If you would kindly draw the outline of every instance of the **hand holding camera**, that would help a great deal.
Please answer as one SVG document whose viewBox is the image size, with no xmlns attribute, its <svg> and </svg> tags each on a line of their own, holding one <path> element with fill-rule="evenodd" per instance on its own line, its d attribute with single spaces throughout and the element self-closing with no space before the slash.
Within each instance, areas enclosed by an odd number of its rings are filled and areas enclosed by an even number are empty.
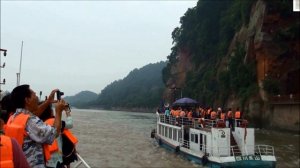
<svg viewBox="0 0 300 168">
<path fill-rule="evenodd" d="M 56 91 L 57 100 L 61 100 L 61 96 L 65 95 L 64 94 L 64 92 L 62 92 L 59 90 Z"/>
</svg>

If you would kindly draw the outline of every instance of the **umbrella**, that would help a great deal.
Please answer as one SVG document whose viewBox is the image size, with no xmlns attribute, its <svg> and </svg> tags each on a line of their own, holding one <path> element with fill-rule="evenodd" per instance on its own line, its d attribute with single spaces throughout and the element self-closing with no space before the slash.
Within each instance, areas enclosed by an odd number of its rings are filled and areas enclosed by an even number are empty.
<svg viewBox="0 0 300 168">
<path fill-rule="evenodd" d="M 190 98 L 184 97 L 186 98 L 182 98 L 177 100 L 173 103 L 173 106 L 189 106 L 198 105 L 198 102 L 195 100 Z"/>
</svg>

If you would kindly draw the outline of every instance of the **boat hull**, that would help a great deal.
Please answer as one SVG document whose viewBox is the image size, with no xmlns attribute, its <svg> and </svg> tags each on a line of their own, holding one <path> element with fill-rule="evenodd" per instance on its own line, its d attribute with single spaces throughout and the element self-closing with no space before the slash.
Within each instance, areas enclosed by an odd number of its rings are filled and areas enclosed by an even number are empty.
<svg viewBox="0 0 300 168">
<path fill-rule="evenodd" d="M 179 154 L 188 160 L 189 160 L 197 164 L 212 168 L 275 168 L 276 166 L 276 161 L 254 160 L 245 160 L 230 162 L 226 162 L 220 163 L 209 160 L 206 156 L 202 157 L 193 155 L 180 149 L 180 147 L 172 144 L 168 142 L 162 137 L 156 134 L 155 138 L 158 144 L 169 151 L 174 152 Z"/>
</svg>

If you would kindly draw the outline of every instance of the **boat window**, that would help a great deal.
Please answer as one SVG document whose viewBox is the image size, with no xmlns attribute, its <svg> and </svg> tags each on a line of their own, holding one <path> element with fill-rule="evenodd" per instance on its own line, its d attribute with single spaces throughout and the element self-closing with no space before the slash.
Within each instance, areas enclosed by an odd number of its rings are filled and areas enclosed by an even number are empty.
<svg viewBox="0 0 300 168">
<path fill-rule="evenodd" d="M 172 139 L 172 128 L 170 126 L 169 131 L 169 138 Z"/>
<path fill-rule="evenodd" d="M 163 136 L 167 137 L 168 135 L 168 127 L 165 127 L 165 135 Z"/>
<path fill-rule="evenodd" d="M 191 142 L 194 142 L 194 135 L 196 134 L 191 134 Z"/>
<path fill-rule="evenodd" d="M 161 134 L 161 127 L 163 126 L 159 125 L 158 128 L 158 134 L 162 135 Z"/>
<path fill-rule="evenodd" d="M 173 140 L 177 141 L 177 129 L 173 129 Z"/>
<path fill-rule="evenodd" d="M 201 134 L 201 132 L 199 138 L 200 146 L 200 150 L 206 152 L 206 138 L 207 138 L 205 134 Z"/>
<path fill-rule="evenodd" d="M 178 140 L 179 142 L 182 138 L 182 131 L 180 129 L 178 132 Z"/>
<path fill-rule="evenodd" d="M 198 143 L 198 134 L 195 134 L 195 143 Z"/>
</svg>

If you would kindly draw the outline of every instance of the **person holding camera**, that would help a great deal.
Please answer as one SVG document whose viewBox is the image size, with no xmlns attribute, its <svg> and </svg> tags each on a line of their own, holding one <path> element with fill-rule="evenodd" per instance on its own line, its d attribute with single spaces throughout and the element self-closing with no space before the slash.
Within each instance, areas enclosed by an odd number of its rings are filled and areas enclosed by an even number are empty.
<svg viewBox="0 0 300 168">
<path fill-rule="evenodd" d="M 16 137 L 19 144 L 20 144 L 29 164 L 33 168 L 45 168 L 45 162 L 43 148 L 43 144 L 52 144 L 55 138 L 59 135 L 61 127 L 61 118 L 62 112 L 66 105 L 64 101 L 54 101 L 54 95 L 58 89 L 55 89 L 50 93 L 48 103 L 56 102 L 55 111 L 56 113 L 53 125 L 47 125 L 37 116 L 39 113 L 38 98 L 35 92 L 31 89 L 29 85 L 21 85 L 14 88 L 11 94 L 11 99 L 16 109 L 15 113 L 10 117 L 7 123 L 6 128 L 6 135 L 12 137 Z"/>
<path fill-rule="evenodd" d="M 66 121 L 62 121 L 62 125 L 60 134 L 54 141 L 51 145 L 44 145 L 44 153 L 45 157 L 46 165 L 47 168 L 63 168 L 65 164 L 68 168 L 70 165 L 70 163 L 77 159 L 76 151 L 75 149 L 75 145 L 78 141 L 76 137 L 69 131 L 73 126 L 73 120 L 71 116 L 71 110 L 69 104 L 66 103 L 64 110 L 66 114 Z M 50 104 L 44 111 L 41 115 L 40 118 L 41 119 L 46 123 L 50 125 L 53 124 L 54 120 L 55 117 L 53 113 L 52 107 Z M 61 101 L 61 96 L 63 92 L 57 91 L 57 99 Z M 41 102 L 42 105 L 45 102 Z"/>
<path fill-rule="evenodd" d="M 76 148 L 75 149 L 77 142 L 78 144 L 78 139 L 74 136 L 70 130 L 72 127 L 73 129 L 73 120 L 71 116 L 71 110 L 69 106 L 65 111 L 66 113 L 66 120 L 64 121 L 62 121 L 62 145 L 63 161 L 63 165 L 67 166 L 67 168 L 71 167 L 70 166 L 70 163 L 75 162 L 73 161 L 78 160 L 76 153 L 77 153 Z"/>
</svg>

